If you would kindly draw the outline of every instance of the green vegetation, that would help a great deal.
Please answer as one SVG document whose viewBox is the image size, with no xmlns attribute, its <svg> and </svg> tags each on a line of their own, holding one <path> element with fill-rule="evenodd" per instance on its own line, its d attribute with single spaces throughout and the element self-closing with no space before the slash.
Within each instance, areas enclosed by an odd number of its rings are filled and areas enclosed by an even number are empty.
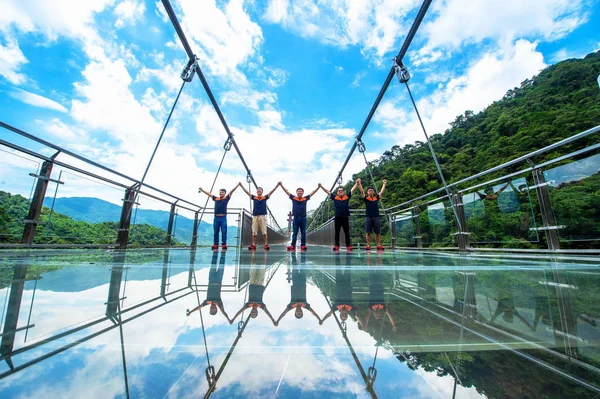
<svg viewBox="0 0 600 399">
<path fill-rule="evenodd" d="M 38 226 L 34 242 L 38 244 L 95 244 L 102 245 L 115 244 L 119 223 L 114 222 L 89 223 L 81 221 L 76 221 L 69 217 L 55 212 L 50 216 L 50 209 L 44 206 L 39 220 L 42 224 Z M 29 208 L 29 201 L 21 195 L 13 195 L 0 190 L 0 242 L 9 243 L 20 243 L 24 225 L 20 220 L 25 219 Z M 137 224 L 132 230 L 129 239 L 129 244 L 133 246 L 160 246 L 166 243 L 166 231 L 162 229 L 146 224 Z M 176 241 L 172 245 L 184 245 Z"/>
<path fill-rule="evenodd" d="M 504 97 L 477 114 L 467 111 L 456 117 L 444 134 L 431 132 L 430 138 L 447 182 L 452 183 L 486 170 L 596 126 L 600 123 L 600 93 L 596 79 L 600 72 L 600 51 L 579 59 L 567 60 L 547 68 L 538 75 L 521 83 L 520 87 L 509 90 Z M 372 174 L 379 188 L 383 178 L 389 181 L 382 201 L 385 207 L 405 202 L 442 187 L 433 161 L 426 143 L 420 141 L 402 147 L 394 145 L 370 165 Z M 514 247 L 545 247 L 529 229 L 541 223 L 535 190 L 531 190 L 512 213 L 492 210 L 476 215 L 468 221 L 467 229 L 473 234 L 472 241 Z M 590 239 L 599 239 L 600 206 L 597 169 L 575 182 L 563 184 L 559 187 L 550 186 L 553 211 L 568 219 L 563 223 L 569 231 L 565 231 L 564 238 L 573 239 L 583 231 L 588 244 L 564 242 L 563 246 L 597 246 L 598 241 L 590 243 Z M 420 213 L 420 225 L 424 244 L 443 246 L 454 243 L 452 209 L 448 205 L 440 210 Z M 596 134 L 532 159 L 537 164 L 595 143 L 600 142 L 600 135 Z M 524 169 L 528 164 L 524 162 L 477 181 L 472 181 L 460 189 Z M 351 222 L 353 242 L 364 242 L 362 217 Z M 344 186 L 349 190 L 355 179 L 361 177 L 364 186 L 373 184 L 367 168 L 352 177 L 354 178 Z M 358 194 L 350 200 L 351 208 L 363 209 L 364 205 Z M 529 172 L 519 178 L 529 186 L 535 185 Z M 389 229 L 384 222 L 383 236 L 389 243 Z M 332 217 L 333 208 L 325 204 L 325 214 Z M 504 194 L 513 193 L 520 197 L 523 193 L 509 188 Z M 442 218 L 436 222 L 431 220 L 432 213 L 436 213 Z M 563 163 L 591 156 L 589 153 Z"/>
</svg>

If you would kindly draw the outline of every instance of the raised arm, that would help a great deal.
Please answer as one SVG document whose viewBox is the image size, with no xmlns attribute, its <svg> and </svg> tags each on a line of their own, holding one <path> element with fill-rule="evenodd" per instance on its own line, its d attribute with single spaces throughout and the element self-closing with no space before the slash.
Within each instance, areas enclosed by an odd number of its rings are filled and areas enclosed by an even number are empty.
<svg viewBox="0 0 600 399">
<path fill-rule="evenodd" d="M 268 310 L 266 306 L 264 306 L 263 309 L 264 311 L 271 320 L 275 326 L 278 326 L 278 321 L 275 321 L 274 319 Z"/>
<path fill-rule="evenodd" d="M 319 322 L 319 324 L 322 324 L 322 320 L 321 319 L 311 307 L 308 308 L 309 312 L 310 312 L 316 317 Z"/>
<path fill-rule="evenodd" d="M 359 177 L 356 181 L 356 186 L 357 184 L 362 197 L 364 198 L 365 197 L 365 193 L 361 183 L 361 179 Z"/>
<path fill-rule="evenodd" d="M 503 187 L 498 190 L 495 194 L 498 195 L 508 187 L 510 182 L 507 182 Z"/>
<path fill-rule="evenodd" d="M 323 184 L 319 183 L 319 188 L 321 188 L 327 195 L 331 195 L 331 192 L 328 190 L 323 186 L 321 185 Z"/>
<path fill-rule="evenodd" d="M 235 320 L 247 307 L 247 306 L 245 303 L 240 310 L 235 314 L 233 318 L 229 320 L 229 323 L 232 324 Z"/>
<path fill-rule="evenodd" d="M 321 185 L 320 182 L 319 185 L 308 195 L 311 197 L 320 189 Z"/>
<path fill-rule="evenodd" d="M 323 319 L 320 320 L 319 324 L 322 325 L 326 319 L 330 317 L 330 315 L 331 317 L 334 311 L 333 307 L 323 318 Z"/>
<path fill-rule="evenodd" d="M 247 190 L 245 188 L 241 182 L 240 183 L 239 181 L 238 186 L 240 186 L 245 193 L 250 197 L 253 195 Z"/>
<path fill-rule="evenodd" d="M 392 326 L 392 329 L 394 332 L 397 331 L 397 328 L 393 319 L 389 311 L 389 308 L 386 307 L 386 314 Z"/>
<path fill-rule="evenodd" d="M 383 183 L 381 189 L 379 193 L 380 198 L 384 192 L 386 187 L 387 181 L 385 178 L 382 183 Z"/>
<path fill-rule="evenodd" d="M 214 196 L 211 193 L 205 190 L 201 187 L 199 187 L 198 192 L 201 192 L 212 198 Z"/>
<path fill-rule="evenodd" d="M 290 194 L 290 193 L 283 185 L 281 181 L 278 183 L 286 194 L 288 197 Z"/>
<path fill-rule="evenodd" d="M 279 322 L 291 309 L 292 308 L 290 308 L 286 308 L 279 317 L 275 323 L 276 323 L 277 326 Z"/>
<path fill-rule="evenodd" d="M 354 186 L 351 188 L 350 193 L 352 194 L 356 189 L 358 185 L 358 182 L 355 182 Z"/>
<path fill-rule="evenodd" d="M 267 195 L 270 197 L 276 190 L 280 185 L 280 183 L 278 183 Z"/>
<path fill-rule="evenodd" d="M 233 320 L 230 320 L 227 313 L 224 308 L 221 302 L 220 304 L 219 302 L 218 307 L 226 318 L 229 323 L 232 324 Z"/>
<path fill-rule="evenodd" d="M 230 197 L 236 189 L 241 186 L 242 186 L 241 182 L 239 182 L 236 186 L 232 187 L 234 188 L 230 190 L 229 195 Z"/>
<path fill-rule="evenodd" d="M 205 307 L 206 303 L 204 303 L 200 305 L 191 310 L 192 311 L 186 310 L 186 316 L 188 316 L 195 311 L 201 309 L 204 305 Z"/>
</svg>

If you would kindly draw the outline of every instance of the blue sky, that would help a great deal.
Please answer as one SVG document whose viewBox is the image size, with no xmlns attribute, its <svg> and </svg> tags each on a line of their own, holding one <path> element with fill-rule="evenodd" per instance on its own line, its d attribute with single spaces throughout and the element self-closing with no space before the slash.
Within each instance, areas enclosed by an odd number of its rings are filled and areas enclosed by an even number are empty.
<svg viewBox="0 0 600 399">
<path fill-rule="evenodd" d="M 300 185 L 311 191 L 319 182 L 331 186 L 378 92 L 422 2 L 413 0 L 263 1 L 215 1 L 175 0 L 171 1 L 227 121 L 258 184 L 270 190 L 280 179 L 291 191 Z M 181 82 L 179 75 L 187 60 L 160 1 L 127 0 L 51 1 L 41 0 L 1 0 L 0 5 L 0 119 L 134 177 L 141 177 Z M 596 0 L 496 1 L 447 0 L 434 2 L 404 60 L 413 77 L 410 83 L 429 134 L 443 132 L 454 118 L 466 110 L 479 111 L 546 66 L 567 58 L 580 57 L 600 48 L 600 7 Z M 226 135 L 197 78 L 187 85 L 146 181 L 188 199 L 203 203 L 196 187 L 209 188 L 221 158 Z M 392 146 L 424 139 L 404 89 L 394 80 L 363 139 L 369 160 L 375 159 Z M 118 203 L 121 191 L 80 181 L 60 188 L 59 196 L 95 196 Z M 235 151 L 229 152 L 216 186 L 230 188 L 246 176 Z M 281 225 L 291 204 L 279 191 L 269 203 Z M 364 159 L 356 153 L 344 174 L 344 181 L 364 167 Z M 5 130 L 0 135 L 37 151 L 40 147 L 17 139 Z M 238 192 L 231 205 L 247 207 L 248 201 Z M 321 191 L 308 207 L 315 208 L 325 196 Z M 10 178 L 1 175 L 4 190 L 11 190 Z"/>
</svg>

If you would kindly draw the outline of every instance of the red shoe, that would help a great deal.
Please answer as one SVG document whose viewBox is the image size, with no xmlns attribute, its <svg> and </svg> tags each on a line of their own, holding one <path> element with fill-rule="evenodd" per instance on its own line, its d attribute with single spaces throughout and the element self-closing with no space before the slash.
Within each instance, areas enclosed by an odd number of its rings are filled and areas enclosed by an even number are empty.
<svg viewBox="0 0 600 399">
<path fill-rule="evenodd" d="M 370 245 L 366 245 L 368 246 L 365 246 L 365 250 L 371 250 L 371 246 Z"/>
<path fill-rule="evenodd" d="M 335 245 L 337 246 L 333 246 L 333 251 L 338 251 L 339 250 L 339 246 Z"/>
<path fill-rule="evenodd" d="M 287 246 L 287 250 L 290 251 L 294 251 L 295 249 L 295 247 L 290 245 L 291 246 Z"/>
<path fill-rule="evenodd" d="M 256 250 L 256 246 L 255 245 L 251 245 L 247 248 L 252 251 L 252 250 Z"/>
<path fill-rule="evenodd" d="M 222 250 L 226 250 L 227 248 L 227 244 L 222 244 Z"/>
<path fill-rule="evenodd" d="M 265 244 L 263 248 L 265 249 L 263 250 L 268 250 L 266 251 L 270 250 L 270 249 L 269 245 Z"/>
<path fill-rule="evenodd" d="M 384 250 L 385 249 L 384 246 L 378 245 L 377 248 L 377 250 Z"/>
<path fill-rule="evenodd" d="M 306 251 L 307 250 L 307 246 L 301 246 L 301 251 Z"/>
<path fill-rule="evenodd" d="M 352 245 L 346 247 L 347 252 L 348 251 L 350 251 L 354 248 L 351 246 Z"/>
<path fill-rule="evenodd" d="M 212 250 L 218 249 L 218 245 L 217 244 L 213 244 L 211 248 L 214 249 Z"/>
</svg>

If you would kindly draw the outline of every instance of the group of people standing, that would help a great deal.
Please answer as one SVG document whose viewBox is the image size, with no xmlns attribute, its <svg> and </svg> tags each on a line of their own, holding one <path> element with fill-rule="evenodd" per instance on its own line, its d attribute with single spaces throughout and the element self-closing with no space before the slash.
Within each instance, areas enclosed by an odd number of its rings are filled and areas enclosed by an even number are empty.
<svg viewBox="0 0 600 399">
<path fill-rule="evenodd" d="M 226 189 L 220 189 L 218 197 L 200 187 L 199 191 L 211 197 L 214 202 L 214 237 L 212 249 L 219 249 L 219 234 L 221 238 L 221 249 L 227 249 L 227 205 L 234 191 L 239 187 L 250 197 L 253 203 L 252 234 L 252 243 L 248 250 L 256 250 L 258 234 L 259 230 L 263 236 L 264 250 L 269 250 L 266 221 L 267 211 L 267 201 L 276 190 L 280 187 L 292 202 L 292 214 L 293 218 L 291 243 L 287 247 L 287 251 L 295 251 L 299 232 L 300 234 L 300 250 L 307 251 L 306 240 L 307 216 L 307 201 L 320 189 L 330 196 L 334 205 L 334 225 L 335 233 L 333 250 L 337 252 L 340 248 L 340 230 L 344 231 L 346 250 L 352 250 L 350 235 L 350 210 L 349 201 L 354 191 L 358 188 L 365 204 L 365 218 L 366 250 L 371 250 L 371 233 L 375 234 L 376 247 L 379 251 L 384 249 L 381 243 L 381 224 L 379 218 L 379 201 L 386 188 L 387 180 L 383 180 L 381 189 L 378 194 L 374 187 L 368 187 L 365 193 L 359 177 L 351 189 L 350 193 L 346 193 L 344 187 L 338 187 L 335 193 L 330 192 L 320 183 L 309 195 L 304 195 L 304 188 L 298 187 L 295 194 L 290 193 L 280 181 L 266 196 L 262 187 L 258 187 L 256 195 L 246 190 L 240 181 L 227 195 Z"/>
</svg>

